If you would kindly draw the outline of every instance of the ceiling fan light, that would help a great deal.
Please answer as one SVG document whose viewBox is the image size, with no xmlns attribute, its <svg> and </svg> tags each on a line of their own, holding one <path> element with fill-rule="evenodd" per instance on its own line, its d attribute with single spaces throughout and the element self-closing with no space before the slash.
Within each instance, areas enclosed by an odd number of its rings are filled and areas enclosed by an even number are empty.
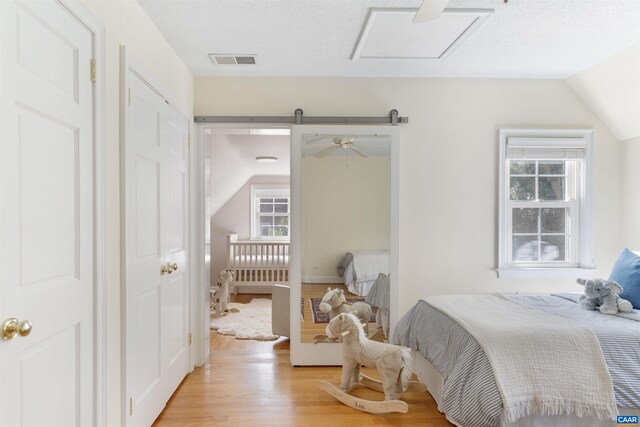
<svg viewBox="0 0 640 427">
<path fill-rule="evenodd" d="M 413 19 L 413 23 L 421 23 L 431 21 L 438 19 L 441 15 L 449 0 L 423 0 L 423 2 Z"/>
<path fill-rule="evenodd" d="M 278 157 L 274 156 L 258 156 L 254 158 L 257 160 L 255 161 L 262 163 L 271 163 L 276 162 L 278 161 Z"/>
</svg>

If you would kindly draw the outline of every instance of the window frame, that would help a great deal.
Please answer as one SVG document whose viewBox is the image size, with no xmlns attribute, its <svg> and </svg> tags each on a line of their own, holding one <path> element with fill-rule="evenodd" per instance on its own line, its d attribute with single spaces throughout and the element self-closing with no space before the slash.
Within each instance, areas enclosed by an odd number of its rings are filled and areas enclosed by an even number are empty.
<svg viewBox="0 0 640 427">
<path fill-rule="evenodd" d="M 593 248 L 593 191 L 592 168 L 593 130 L 579 129 L 500 129 L 499 134 L 500 151 L 499 170 L 499 232 L 498 277 L 505 278 L 534 277 L 541 278 L 584 277 L 592 277 L 594 271 Z M 564 201 L 550 201 L 534 202 L 510 200 L 510 170 L 508 164 L 511 159 L 507 157 L 507 147 L 509 138 L 539 139 L 540 147 L 562 146 L 562 142 L 569 138 L 582 140 L 585 157 L 577 162 L 577 170 L 566 171 L 565 191 L 573 192 L 574 200 Z M 512 209 L 517 207 L 534 208 L 570 207 L 572 216 L 570 227 L 570 246 L 567 261 L 549 262 L 512 262 Z M 571 179 L 573 179 L 573 188 L 569 189 Z M 570 179 L 569 174 L 575 175 Z M 536 176 L 540 175 L 536 169 Z"/>
<path fill-rule="evenodd" d="M 291 209 L 290 186 L 285 184 L 256 184 L 251 186 L 251 197 L 250 201 L 251 211 L 251 225 L 250 223 L 251 240 L 274 241 L 290 241 L 291 223 Z M 288 210 L 289 224 L 288 228 L 289 234 L 288 236 L 261 236 L 260 231 L 260 214 L 258 205 L 260 197 L 287 198 L 288 200 Z"/>
</svg>

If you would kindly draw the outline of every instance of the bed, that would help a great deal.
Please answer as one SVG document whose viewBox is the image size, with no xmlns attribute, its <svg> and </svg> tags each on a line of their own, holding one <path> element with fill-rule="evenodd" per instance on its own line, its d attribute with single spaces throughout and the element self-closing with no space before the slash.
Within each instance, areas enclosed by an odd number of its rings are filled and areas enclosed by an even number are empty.
<svg viewBox="0 0 640 427">
<path fill-rule="evenodd" d="M 360 250 L 346 253 L 340 262 L 337 267 L 338 275 L 343 278 L 345 284 L 350 292 L 356 295 L 363 296 L 367 295 L 376 281 L 380 273 L 387 275 L 389 274 L 389 253 L 385 250 Z"/>
<path fill-rule="evenodd" d="M 239 240 L 238 234 L 228 234 L 227 239 L 227 267 L 234 272 L 234 291 L 240 286 L 250 287 L 254 290 L 261 287 L 270 289 L 273 284 L 289 282 L 289 242 L 281 241 L 265 241 Z"/>
<path fill-rule="evenodd" d="M 640 311 L 610 316 L 593 311 L 582 310 L 577 304 L 578 294 L 536 295 L 496 295 L 429 297 L 418 302 L 399 322 L 394 331 L 392 342 L 411 347 L 414 358 L 414 369 L 450 422 L 460 427 L 542 427 L 615 426 L 615 415 L 640 416 Z M 523 319 L 538 318 L 544 327 L 533 326 L 522 330 L 514 337 L 505 334 L 520 321 L 519 314 L 512 315 L 512 310 L 523 313 Z M 527 351 L 527 345 L 539 337 L 543 343 L 550 331 L 556 344 L 538 347 L 536 351 Z M 534 402 L 528 406 L 514 404 L 512 374 L 516 379 L 517 393 Z M 521 348 L 525 354 L 512 357 L 511 364 L 495 356 Z M 572 396 L 559 406 L 554 400 L 563 397 L 562 390 Z M 496 332 L 487 333 L 483 325 L 495 324 Z M 585 406 L 591 396 L 599 405 Z M 505 344 L 503 349 L 495 351 L 502 337 Z M 474 306 L 479 321 L 474 323 Z M 598 375 L 588 372 L 603 368 Z M 504 371 L 504 363 L 514 371 Z M 527 388 L 529 383 L 533 384 L 534 392 Z"/>
</svg>

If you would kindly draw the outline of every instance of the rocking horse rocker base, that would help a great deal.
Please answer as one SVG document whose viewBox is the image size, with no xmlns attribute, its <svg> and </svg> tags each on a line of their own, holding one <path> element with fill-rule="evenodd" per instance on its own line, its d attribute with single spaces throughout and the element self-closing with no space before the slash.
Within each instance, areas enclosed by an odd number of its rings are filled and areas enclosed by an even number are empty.
<svg viewBox="0 0 640 427">
<path fill-rule="evenodd" d="M 364 412 L 375 414 L 380 414 L 393 412 L 408 413 L 408 407 L 407 403 L 400 400 L 375 401 L 358 398 L 351 395 L 332 384 L 326 381 L 320 381 L 319 388 L 332 396 L 345 405 Z M 382 382 L 361 374 L 359 385 L 378 391 L 383 392 L 383 386 Z M 415 381 L 411 381 L 406 391 L 413 391 L 426 392 L 426 388 L 422 383 Z"/>
</svg>

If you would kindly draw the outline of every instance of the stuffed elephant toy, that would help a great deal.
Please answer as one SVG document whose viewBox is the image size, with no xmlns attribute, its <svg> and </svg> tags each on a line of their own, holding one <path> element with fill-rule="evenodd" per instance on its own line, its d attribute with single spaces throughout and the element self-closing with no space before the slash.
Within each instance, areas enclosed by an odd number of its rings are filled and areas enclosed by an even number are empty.
<svg viewBox="0 0 640 427">
<path fill-rule="evenodd" d="M 620 298 L 618 294 L 623 291 L 623 287 L 616 282 L 601 279 L 578 279 L 577 282 L 585 287 L 584 294 L 580 296 L 579 301 L 581 307 L 586 310 L 594 310 L 598 309 L 605 314 L 615 314 L 618 312 L 631 312 L 633 309 L 632 304 L 627 300 Z"/>
</svg>

